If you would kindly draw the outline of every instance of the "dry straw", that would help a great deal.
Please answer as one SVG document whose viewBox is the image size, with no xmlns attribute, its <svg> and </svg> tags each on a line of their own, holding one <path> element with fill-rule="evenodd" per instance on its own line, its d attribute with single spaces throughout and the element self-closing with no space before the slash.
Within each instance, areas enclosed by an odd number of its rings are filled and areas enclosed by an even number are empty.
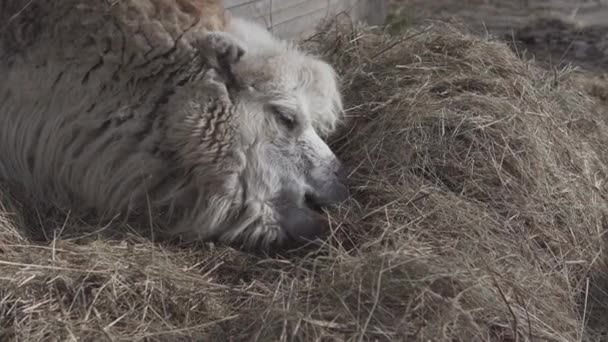
<svg viewBox="0 0 608 342">
<path fill-rule="evenodd" d="M 602 83 L 582 84 L 571 68 L 547 72 L 521 60 L 504 44 L 466 34 L 445 24 L 392 36 L 337 23 L 308 43 L 333 62 L 342 77 L 349 122 L 333 144 L 351 172 L 353 200 L 328 214 L 334 226 L 332 237 L 314 255 L 277 259 L 262 259 L 217 246 L 182 247 L 133 237 L 117 240 L 91 235 L 86 239 L 57 238 L 42 243 L 29 240 L 23 231 L 21 210 L 6 208 L 0 227 L 0 340 L 39 341 L 569 341 L 592 340 L 592 322 L 603 321 L 600 315 L 602 274 L 606 271 L 603 252 L 605 223 L 608 131 L 603 103 L 586 92 L 602 95 Z M 56 224 L 66 235 L 73 227 Z"/>
</svg>

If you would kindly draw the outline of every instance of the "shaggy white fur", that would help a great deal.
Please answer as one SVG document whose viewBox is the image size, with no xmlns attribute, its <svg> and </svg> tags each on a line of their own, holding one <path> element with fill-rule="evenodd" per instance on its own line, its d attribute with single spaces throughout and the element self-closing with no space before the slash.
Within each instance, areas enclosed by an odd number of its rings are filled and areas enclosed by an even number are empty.
<svg viewBox="0 0 608 342">
<path fill-rule="evenodd" d="M 243 244 L 247 247 L 265 248 L 316 237 L 326 229 L 325 220 L 313 208 L 343 200 L 347 195 L 344 172 L 333 153 L 321 138 L 334 130 L 342 112 L 342 105 L 334 71 L 329 65 L 274 37 L 262 27 L 242 19 L 234 18 L 224 32 L 208 32 L 186 17 L 178 16 L 160 19 L 147 7 L 159 0 L 124 0 L 119 9 L 81 0 L 37 3 L 19 16 L 0 37 L 0 75 L 7 77 L 0 85 L 0 176 L 26 188 L 33 198 L 77 209 L 94 209 L 100 216 L 152 211 L 170 232 L 192 238 Z M 226 89 L 226 74 L 233 78 Z"/>
</svg>

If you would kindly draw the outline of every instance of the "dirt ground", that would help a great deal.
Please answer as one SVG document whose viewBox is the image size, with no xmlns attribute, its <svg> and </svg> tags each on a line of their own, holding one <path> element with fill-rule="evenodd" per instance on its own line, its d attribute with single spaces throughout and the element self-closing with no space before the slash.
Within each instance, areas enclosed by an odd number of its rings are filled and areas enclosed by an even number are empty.
<svg viewBox="0 0 608 342">
<path fill-rule="evenodd" d="M 525 51 L 553 67 L 560 67 L 569 62 L 589 70 L 608 72 L 608 0 L 513 0 L 509 1 L 491 0 L 391 0 L 389 20 L 396 28 L 413 24 L 428 23 L 437 20 L 457 21 L 465 24 L 476 31 L 488 33 L 509 41 L 518 42 L 519 53 Z"/>
</svg>

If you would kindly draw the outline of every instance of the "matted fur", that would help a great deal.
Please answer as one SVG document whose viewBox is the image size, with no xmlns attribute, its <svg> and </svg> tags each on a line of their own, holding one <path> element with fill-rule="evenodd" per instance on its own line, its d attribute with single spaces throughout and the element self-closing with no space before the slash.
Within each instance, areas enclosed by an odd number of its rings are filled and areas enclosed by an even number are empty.
<svg viewBox="0 0 608 342">
<path fill-rule="evenodd" d="M 342 106 L 333 71 L 328 65 L 273 37 L 263 28 L 236 18 L 223 28 L 229 32 L 208 32 L 225 26 L 222 7 L 211 7 L 211 16 L 203 15 L 207 2 L 148 0 L 121 1 L 114 4 L 81 0 L 27 4 L 20 0 L 2 9 L 4 13 L 15 13 L 2 37 L 0 72 L 7 79 L 0 86 L 0 176 L 24 186 L 36 199 L 80 209 L 92 209 L 102 215 L 153 211 L 170 231 L 194 238 L 241 242 L 249 246 L 267 246 L 293 239 L 316 236 L 322 225 L 322 219 L 305 205 L 305 197 L 311 194 L 322 199 L 323 205 L 344 198 L 338 161 L 317 133 L 327 135 L 335 128 Z M 229 91 L 225 85 L 226 64 L 221 58 L 227 59 L 240 86 Z M 247 51 L 241 61 L 236 64 L 243 49 Z"/>
</svg>

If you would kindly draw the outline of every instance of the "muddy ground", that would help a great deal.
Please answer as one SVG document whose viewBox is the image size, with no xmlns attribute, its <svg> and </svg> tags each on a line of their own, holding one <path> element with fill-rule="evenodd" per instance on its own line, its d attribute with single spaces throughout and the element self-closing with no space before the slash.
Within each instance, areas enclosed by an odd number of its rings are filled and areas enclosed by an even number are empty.
<svg viewBox="0 0 608 342">
<path fill-rule="evenodd" d="M 608 0 L 461 0 L 391 0 L 389 19 L 395 29 L 415 24 L 430 24 L 433 20 L 456 21 L 464 24 L 477 32 L 491 34 L 511 42 L 517 42 L 519 51 L 535 57 L 550 67 L 563 67 L 568 63 L 593 71 L 608 72 Z"/>
</svg>

